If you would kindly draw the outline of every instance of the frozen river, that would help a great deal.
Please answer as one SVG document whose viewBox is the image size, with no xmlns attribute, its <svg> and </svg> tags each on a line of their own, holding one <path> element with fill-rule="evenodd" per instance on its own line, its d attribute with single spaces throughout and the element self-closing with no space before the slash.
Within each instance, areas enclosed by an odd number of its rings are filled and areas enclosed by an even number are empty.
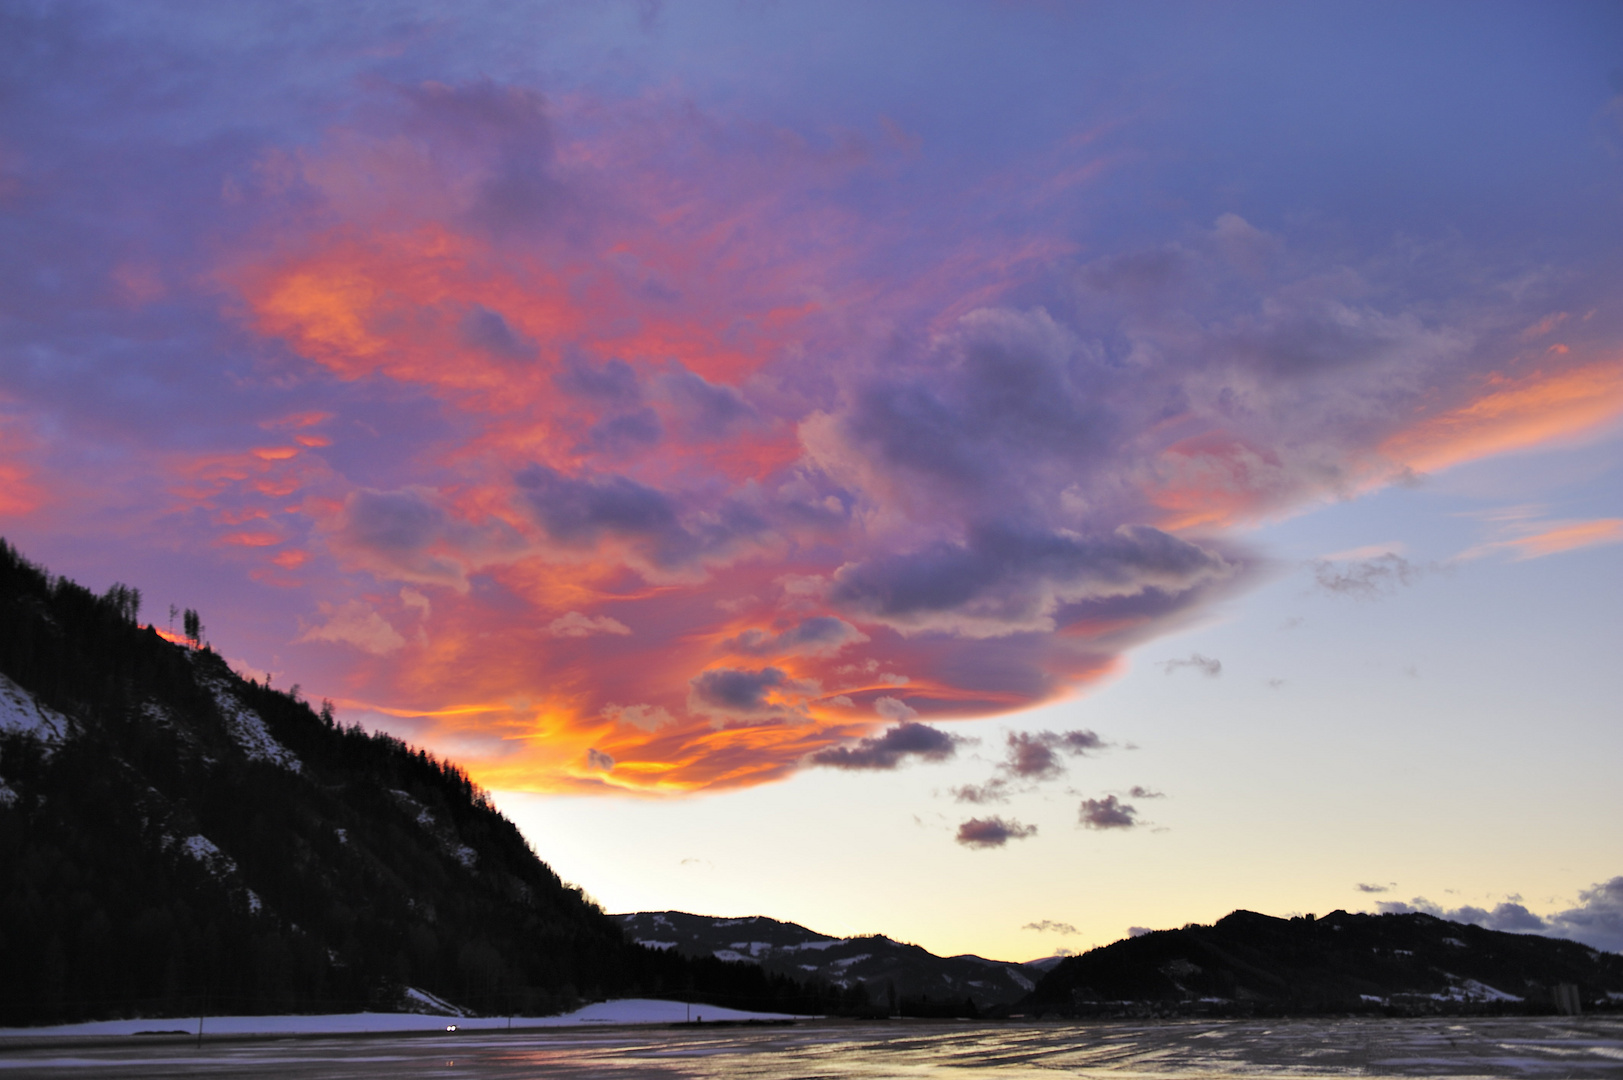
<svg viewBox="0 0 1623 1080">
<path fill-rule="evenodd" d="M 525 1078 L 724 1078 L 780 1080 L 832 1077 L 964 1080 L 1077 1076 L 1116 1078 L 1426 1076 L 1623 1078 L 1623 1020 L 1592 1018 L 1543 1019 L 1098 1022 L 1094 1023 L 804 1022 L 782 1026 L 655 1027 L 221 1040 L 202 1044 L 171 1036 L 115 1040 L 6 1040 L 0 1047 L 0 1080 L 38 1076 L 69 1080 L 96 1077 L 265 1077 L 399 1080 L 409 1077 Z"/>
</svg>

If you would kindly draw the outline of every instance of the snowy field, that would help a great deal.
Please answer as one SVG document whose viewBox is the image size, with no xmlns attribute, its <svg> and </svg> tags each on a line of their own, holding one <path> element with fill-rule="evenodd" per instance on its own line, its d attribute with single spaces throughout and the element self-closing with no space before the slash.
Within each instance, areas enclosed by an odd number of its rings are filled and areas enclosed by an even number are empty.
<svg viewBox="0 0 1623 1080">
<path fill-rule="evenodd" d="M 924 1021 L 860 1023 L 821 1020 L 771 1027 L 617 1027 L 576 1014 L 573 1021 L 538 1030 L 494 1031 L 459 1022 L 458 1032 L 380 1035 L 220 1039 L 214 1043 L 171 1036 L 119 1039 L 0 1039 L 0 1077 L 84 1080 L 103 1077 L 286 1077 L 292 1080 L 394 1080 L 402 1076 L 496 1078 L 794 1080 L 807 1077 L 907 1078 L 911 1080 L 1046 1080 L 1066 1076 L 1135 1080 L 1213 1078 L 1434 1077 L 1623 1078 L 1623 1021 L 1608 1019 L 1209 1021 L 991 1024 Z M 663 1016 L 615 1004 L 633 1019 L 658 1021 Z"/>
<path fill-rule="evenodd" d="M 667 1024 L 695 1019 L 712 1021 L 789 1020 L 788 1015 L 746 1012 L 707 1005 L 688 1006 L 681 1002 L 647 999 L 623 999 L 593 1004 L 571 1013 L 541 1018 L 475 1018 L 399 1013 L 363 1013 L 318 1015 L 242 1016 L 209 1016 L 201 1020 L 203 1036 L 340 1035 L 445 1032 L 452 1024 L 460 1031 L 577 1027 L 583 1025 Z M 0 1048 L 9 1040 L 33 1038 L 132 1036 L 177 1033 L 196 1035 L 200 1018 L 118 1020 L 33 1028 L 0 1028 Z"/>
</svg>

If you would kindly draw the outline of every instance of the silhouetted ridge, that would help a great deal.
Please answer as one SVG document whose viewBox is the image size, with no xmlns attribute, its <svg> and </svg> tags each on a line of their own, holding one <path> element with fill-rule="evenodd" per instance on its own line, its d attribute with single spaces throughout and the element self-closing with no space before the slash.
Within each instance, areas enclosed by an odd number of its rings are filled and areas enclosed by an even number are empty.
<svg viewBox="0 0 1623 1080">
<path fill-rule="evenodd" d="M 1374 915 L 1338 911 L 1317 920 L 1313 916 L 1280 919 L 1240 909 L 1211 925 L 1153 932 L 1067 958 L 1054 967 L 1016 1009 L 1037 1014 L 1084 1016 L 1128 1013 L 1307 1014 L 1354 1011 L 1404 1013 L 1453 1012 L 1556 1012 L 1559 985 L 1570 985 L 1587 1008 L 1614 1008 L 1623 995 L 1623 956 L 1601 952 L 1577 942 L 1490 930 L 1422 914 Z"/>
<path fill-rule="evenodd" d="M 140 593 L 121 585 L 101 596 L 30 564 L 0 540 L 0 972 L 0 1024 L 28 1024 L 124 1015 L 332 1011 L 403 1005 L 410 986 L 484 1013 L 545 1013 L 604 995 L 670 996 L 750 1008 L 834 1012 L 841 992 L 719 960 L 698 961 L 626 943 L 617 925 L 580 889 L 562 882 L 461 769 L 391 737 L 337 724 L 295 696 L 237 676 L 209 647 L 174 644 L 139 622 Z"/>
</svg>

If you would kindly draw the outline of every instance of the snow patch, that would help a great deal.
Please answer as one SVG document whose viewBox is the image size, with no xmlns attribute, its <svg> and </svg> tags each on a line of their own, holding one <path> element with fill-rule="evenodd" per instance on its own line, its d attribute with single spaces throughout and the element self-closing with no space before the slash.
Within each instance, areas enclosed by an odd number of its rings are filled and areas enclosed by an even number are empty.
<svg viewBox="0 0 1623 1080">
<path fill-rule="evenodd" d="M 714 951 L 713 954 L 717 959 L 732 962 L 758 962 L 753 957 L 747 956 L 738 952 L 733 949 L 720 949 Z"/>
<path fill-rule="evenodd" d="M 462 844 L 451 829 L 441 824 L 423 804 L 408 793 L 399 789 L 390 789 L 389 793 L 406 813 L 414 815 L 414 821 L 437 841 L 443 852 L 455 860 L 466 869 L 473 870 L 477 864 L 478 856 L 476 851 L 466 844 Z"/>
<path fill-rule="evenodd" d="M 464 1018 L 473 1015 L 465 1010 L 428 991 L 413 987 L 407 987 L 402 994 L 409 1012 L 446 1017 Z"/>
<path fill-rule="evenodd" d="M 204 865 L 214 877 L 223 879 L 236 873 L 237 867 L 233 860 L 212 842 L 199 833 L 178 841 L 178 846 L 182 852 Z"/>
<path fill-rule="evenodd" d="M 668 950 L 676 948 L 679 942 L 674 941 L 662 941 L 647 939 L 635 939 L 634 943 L 646 947 L 661 950 Z"/>
<path fill-rule="evenodd" d="M 3 780 L 0 780 L 0 807 L 10 808 L 15 805 L 19 798 L 18 793 L 7 785 Z"/>
<path fill-rule="evenodd" d="M 249 760 L 268 762 L 296 773 L 302 772 L 302 764 L 292 752 L 282 745 L 272 736 L 263 720 L 256 712 L 243 706 L 224 680 L 209 678 L 199 680 L 213 695 L 230 734 Z"/>
<path fill-rule="evenodd" d="M 64 715 L 40 704 L 33 695 L 0 672 L 0 732 L 32 735 L 49 748 L 59 745 L 69 736 L 69 722 Z"/>
</svg>

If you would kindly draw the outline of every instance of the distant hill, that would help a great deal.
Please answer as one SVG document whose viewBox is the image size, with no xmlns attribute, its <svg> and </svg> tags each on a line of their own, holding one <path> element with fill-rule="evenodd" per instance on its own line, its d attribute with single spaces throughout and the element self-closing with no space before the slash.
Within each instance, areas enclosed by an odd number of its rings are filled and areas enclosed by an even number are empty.
<svg viewBox="0 0 1623 1080">
<path fill-rule="evenodd" d="M 1323 917 L 1276 918 L 1238 910 L 1211 926 L 1192 925 L 1120 941 L 1059 962 L 1013 1010 L 1033 1015 L 1080 1016 L 1130 1013 L 1307 1014 L 1334 1012 L 1440 1013 L 1485 1012 L 1533 1013 L 1557 1011 L 1557 986 L 1570 985 L 1587 1010 L 1615 1008 L 1623 1003 L 1623 956 L 1597 951 L 1577 942 L 1494 931 L 1420 914 L 1376 915 L 1336 912 Z"/>
<path fill-rule="evenodd" d="M 772 974 L 755 965 L 698 959 L 633 945 L 582 890 L 562 882 L 459 768 L 391 737 L 344 726 L 291 695 L 237 676 L 212 649 L 173 643 L 139 622 L 140 594 L 121 585 L 100 596 L 35 567 L 0 540 L 0 985 L 0 1026 L 136 1015 L 346 1011 L 367 1007 L 542 1014 L 604 995 L 668 997 L 795 1012 L 831 1012 L 866 1006 L 849 992 Z"/>
<path fill-rule="evenodd" d="M 863 987 L 878 1008 L 889 1008 L 894 992 L 895 1010 L 905 1015 L 976 1015 L 990 1007 L 1014 1003 L 1031 992 L 1040 973 L 1020 964 L 990 960 L 971 955 L 939 957 L 915 945 L 901 943 L 880 935 L 844 938 L 817 933 L 802 926 L 759 916 L 727 918 L 668 911 L 614 915 L 630 939 L 647 947 L 670 950 L 692 957 L 709 957 L 758 964 L 767 972 L 822 980 L 841 987 Z"/>
</svg>

